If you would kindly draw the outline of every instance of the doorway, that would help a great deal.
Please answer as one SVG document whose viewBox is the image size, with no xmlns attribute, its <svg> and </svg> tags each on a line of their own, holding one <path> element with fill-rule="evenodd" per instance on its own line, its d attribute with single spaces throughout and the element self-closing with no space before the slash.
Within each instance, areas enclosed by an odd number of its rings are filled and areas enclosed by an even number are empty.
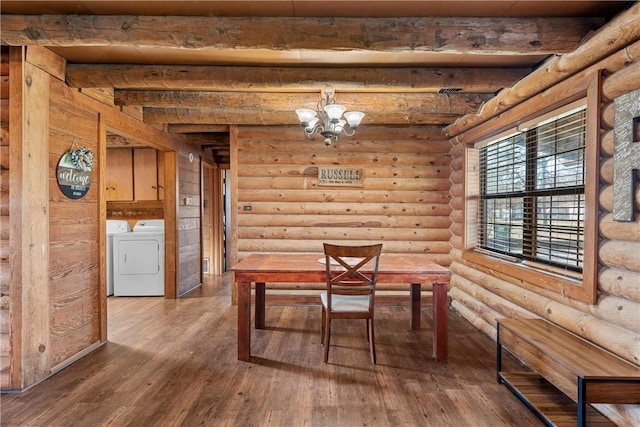
<svg viewBox="0 0 640 427">
<path fill-rule="evenodd" d="M 202 215 L 202 250 L 203 274 L 220 275 L 226 271 L 226 252 L 225 248 L 226 234 L 226 200 L 227 194 L 225 182 L 226 170 L 220 169 L 218 165 L 203 162 L 203 167 L 202 174 L 203 178 Z"/>
<path fill-rule="evenodd" d="M 165 194 L 164 188 L 176 188 L 177 153 L 148 141 L 141 136 L 121 131 L 116 127 L 110 125 L 101 117 L 99 135 L 102 156 L 100 158 L 103 183 L 105 187 L 101 199 L 101 214 L 99 220 L 101 224 L 101 238 L 105 243 L 101 259 L 100 312 L 101 324 L 100 331 L 101 341 L 108 341 L 108 307 L 109 281 L 106 272 L 115 267 L 114 240 L 110 248 L 108 244 L 109 236 L 105 225 L 108 219 L 128 222 L 127 234 L 141 219 L 153 221 L 143 221 L 148 225 L 162 219 L 164 231 L 158 230 L 156 234 L 163 233 L 162 241 L 176 242 L 176 232 L 175 195 L 170 192 Z M 176 290 L 176 245 L 156 245 L 158 266 L 164 261 L 163 276 L 162 280 L 165 298 L 175 298 Z M 154 233 L 146 233 L 147 238 L 154 237 Z M 109 263 L 109 248 L 112 257 Z"/>
</svg>

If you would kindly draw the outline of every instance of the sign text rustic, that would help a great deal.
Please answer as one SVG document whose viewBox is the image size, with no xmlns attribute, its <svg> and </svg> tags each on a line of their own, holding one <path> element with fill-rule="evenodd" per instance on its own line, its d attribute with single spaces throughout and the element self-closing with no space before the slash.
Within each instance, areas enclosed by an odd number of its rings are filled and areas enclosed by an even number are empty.
<svg viewBox="0 0 640 427">
<path fill-rule="evenodd" d="M 354 186 L 359 187 L 363 186 L 364 173 L 363 169 L 359 169 L 339 167 L 318 167 L 318 185 L 325 186 Z"/>
</svg>

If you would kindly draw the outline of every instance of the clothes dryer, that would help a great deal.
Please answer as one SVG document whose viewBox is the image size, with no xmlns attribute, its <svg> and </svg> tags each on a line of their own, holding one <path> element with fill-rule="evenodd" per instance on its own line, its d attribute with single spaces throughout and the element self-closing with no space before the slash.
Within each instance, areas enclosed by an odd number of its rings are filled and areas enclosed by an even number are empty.
<svg viewBox="0 0 640 427">
<path fill-rule="evenodd" d="M 106 276 L 107 281 L 106 290 L 107 296 L 110 296 L 114 294 L 113 265 L 113 236 L 119 234 L 131 232 L 131 228 L 128 222 L 124 220 L 107 220 L 106 223 L 107 249 L 106 247 L 106 263 L 107 267 Z"/>
<path fill-rule="evenodd" d="M 164 271 L 164 220 L 141 220 L 136 223 L 131 233 L 114 236 L 114 296 L 161 296 L 165 294 Z"/>
</svg>

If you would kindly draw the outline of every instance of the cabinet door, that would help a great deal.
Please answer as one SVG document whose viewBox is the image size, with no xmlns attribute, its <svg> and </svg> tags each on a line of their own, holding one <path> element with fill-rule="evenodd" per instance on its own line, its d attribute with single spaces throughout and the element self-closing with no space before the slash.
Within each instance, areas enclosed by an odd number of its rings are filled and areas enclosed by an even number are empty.
<svg viewBox="0 0 640 427">
<path fill-rule="evenodd" d="M 134 197 L 135 200 L 158 200 L 157 156 L 156 150 L 151 148 L 138 148 L 133 151 Z"/>
<path fill-rule="evenodd" d="M 158 151 L 157 154 L 157 161 L 158 191 L 158 200 L 164 200 L 164 152 Z"/>
<path fill-rule="evenodd" d="M 111 148 L 107 150 L 106 168 L 107 180 L 106 186 L 107 188 L 107 200 L 112 201 L 128 201 L 133 200 L 133 158 L 131 149 L 123 148 Z"/>
</svg>

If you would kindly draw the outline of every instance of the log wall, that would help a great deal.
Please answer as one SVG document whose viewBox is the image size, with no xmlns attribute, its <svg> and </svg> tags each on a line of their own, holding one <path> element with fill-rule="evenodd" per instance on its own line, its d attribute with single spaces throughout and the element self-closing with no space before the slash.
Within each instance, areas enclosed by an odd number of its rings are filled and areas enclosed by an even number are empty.
<svg viewBox="0 0 640 427">
<path fill-rule="evenodd" d="M 239 127 L 232 137 L 232 169 L 238 172 L 232 178 L 232 215 L 237 238 L 236 256 L 238 260 L 252 253 L 266 252 L 303 253 L 323 253 L 323 242 L 354 245 L 382 242 L 384 253 L 422 253 L 441 265 L 449 265 L 451 210 L 449 203 L 450 155 L 451 146 L 437 126 L 395 127 L 367 126 L 363 125 L 355 137 L 342 137 L 327 148 L 321 137 L 309 141 L 299 127 Z M 365 172 L 362 187 L 318 186 L 318 168 L 323 166 L 361 169 Z"/>
<path fill-rule="evenodd" d="M 604 70 L 601 130 L 600 206 L 592 207 L 598 210 L 600 236 L 599 253 L 598 299 L 595 305 L 578 302 L 538 287 L 535 283 L 519 280 L 502 272 L 481 267 L 462 258 L 463 214 L 463 144 L 455 144 L 451 151 L 452 184 L 451 191 L 452 246 L 451 283 L 452 307 L 485 333 L 495 338 L 497 317 L 543 317 L 587 339 L 636 364 L 640 364 L 640 246 L 640 220 L 638 214 L 632 223 L 613 222 L 612 217 L 613 157 L 613 137 L 612 102 L 615 97 L 640 87 L 638 67 L 640 59 L 636 43 L 600 62 Z M 636 425 L 640 419 L 640 409 L 636 406 L 604 406 L 600 408 L 621 425 Z M 640 190 L 635 188 L 635 207 L 640 209 Z M 613 58 L 623 56 L 626 60 L 621 63 Z M 553 87 L 544 93 L 555 92 Z M 631 73 L 635 78 L 626 78 Z"/>
</svg>

